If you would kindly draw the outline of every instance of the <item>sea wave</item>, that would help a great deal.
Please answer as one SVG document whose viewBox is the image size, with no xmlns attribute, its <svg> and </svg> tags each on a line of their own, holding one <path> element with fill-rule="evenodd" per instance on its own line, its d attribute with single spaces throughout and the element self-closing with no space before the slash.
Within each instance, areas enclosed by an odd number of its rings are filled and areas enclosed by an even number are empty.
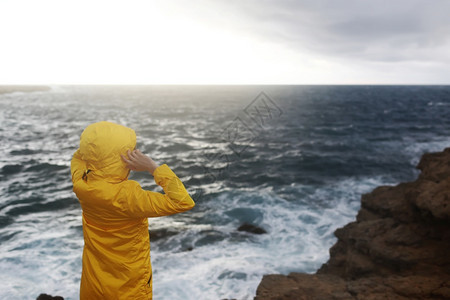
<svg viewBox="0 0 450 300">
<path fill-rule="evenodd" d="M 90 123 L 102 120 L 117 122 L 135 129 L 138 135 L 138 147 L 160 164 L 167 163 L 181 179 L 196 201 L 196 207 L 188 213 L 149 220 L 154 273 L 154 293 L 156 299 L 218 299 L 225 298 L 252 299 L 261 277 L 266 273 L 313 272 L 328 259 L 328 250 L 335 241 L 334 230 L 354 219 L 360 204 L 360 196 L 377 186 L 412 180 L 418 174 L 415 168 L 421 153 L 441 150 L 449 145 L 450 125 L 446 111 L 441 108 L 450 102 L 448 87 L 397 87 L 357 86 L 323 87 L 317 86 L 173 87 L 59 87 L 47 92 L 4 94 L 0 95 L 0 218 L 0 279 L 4 287 L 0 292 L 0 299 L 18 299 L 33 298 L 42 293 L 58 294 L 68 299 L 78 299 L 83 241 L 80 206 L 71 190 L 70 160 L 78 145 L 81 132 Z M 238 132 L 228 132 L 236 120 L 244 120 L 249 128 L 258 128 L 244 110 L 263 89 L 271 96 L 284 113 L 278 118 L 273 118 L 269 126 L 261 127 L 248 139 L 233 139 Z M 147 189 L 162 191 L 154 182 L 150 174 L 132 173 L 130 178 L 137 180 Z M 238 229 L 244 224 L 252 225 L 265 234 L 254 234 Z"/>
</svg>

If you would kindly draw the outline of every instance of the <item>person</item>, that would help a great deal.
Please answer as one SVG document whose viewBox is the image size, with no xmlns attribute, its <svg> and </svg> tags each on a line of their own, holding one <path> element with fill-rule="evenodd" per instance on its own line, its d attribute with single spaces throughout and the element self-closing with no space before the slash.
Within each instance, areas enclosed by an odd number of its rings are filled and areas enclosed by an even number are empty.
<svg viewBox="0 0 450 300">
<path fill-rule="evenodd" d="M 147 218 L 170 215 L 190 210 L 195 204 L 183 184 L 167 164 L 158 165 L 149 157 L 136 149 L 136 135 L 134 130 L 118 124 L 103 121 L 87 126 L 81 135 L 79 149 L 75 152 L 71 161 L 71 173 L 74 191 L 81 205 L 84 243 L 80 289 L 80 299 L 152 299 L 152 273 L 150 257 L 150 243 Z M 144 190 L 138 182 L 128 179 L 130 171 L 147 171 L 152 174 L 156 183 L 163 188 L 164 193 Z"/>
</svg>

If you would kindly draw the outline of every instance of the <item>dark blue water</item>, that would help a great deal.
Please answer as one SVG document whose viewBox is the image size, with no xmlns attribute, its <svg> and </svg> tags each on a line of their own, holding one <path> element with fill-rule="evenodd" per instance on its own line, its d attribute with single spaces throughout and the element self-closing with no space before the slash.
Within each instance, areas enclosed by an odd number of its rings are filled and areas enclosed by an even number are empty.
<svg viewBox="0 0 450 300">
<path fill-rule="evenodd" d="M 102 120 L 113 121 L 135 129 L 138 136 L 138 147 L 160 164 L 167 163 L 182 180 L 198 205 L 189 213 L 150 220 L 150 225 L 155 299 L 214 299 L 227 298 L 252 299 L 262 275 L 268 273 L 313 272 L 328 259 L 328 249 L 335 241 L 333 230 L 355 219 L 360 203 L 360 196 L 377 186 L 414 180 L 418 173 L 415 167 L 423 153 L 442 150 L 450 145 L 450 86 L 189 86 L 55 87 L 48 92 L 0 94 L 0 280 L 4 286 L 0 291 L 0 299 L 22 299 L 35 297 L 42 292 L 62 295 L 68 299 L 77 299 L 81 270 L 82 232 L 80 207 L 71 189 L 69 166 L 71 156 L 78 147 L 79 135 L 88 124 Z M 131 173 L 146 188 L 160 191 L 149 174 Z M 255 235 L 236 229 L 245 222 L 267 230 L 267 234 Z"/>
</svg>

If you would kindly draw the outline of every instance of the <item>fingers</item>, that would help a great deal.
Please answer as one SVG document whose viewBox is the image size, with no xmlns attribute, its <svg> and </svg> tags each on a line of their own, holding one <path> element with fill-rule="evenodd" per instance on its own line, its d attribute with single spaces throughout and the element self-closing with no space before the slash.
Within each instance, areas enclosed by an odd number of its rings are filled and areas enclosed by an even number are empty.
<svg viewBox="0 0 450 300">
<path fill-rule="evenodd" d="M 131 160 L 134 160 L 138 159 L 141 155 L 142 156 L 144 155 L 138 150 L 134 150 L 132 151 L 128 150 L 128 155 Z"/>
<path fill-rule="evenodd" d="M 132 155 L 136 158 L 137 158 L 143 155 L 140 151 L 136 149 L 137 150 L 133 150 L 132 153 Z"/>
<path fill-rule="evenodd" d="M 122 160 L 127 164 L 130 164 L 132 162 L 126 158 L 124 157 L 126 156 L 121 155 Z"/>
<path fill-rule="evenodd" d="M 127 168 L 132 169 L 133 169 L 132 162 L 126 158 L 122 155 L 121 156 L 122 160 L 124 161 L 127 167 Z"/>
<path fill-rule="evenodd" d="M 136 149 L 132 151 L 128 149 L 127 151 L 127 155 L 121 155 L 122 160 L 126 163 L 127 168 L 128 168 L 135 171 L 143 171 L 151 169 L 151 166 L 155 164 L 152 159 L 144 154 L 140 151 Z"/>
<path fill-rule="evenodd" d="M 127 167 L 128 168 L 132 170 L 137 170 L 137 169 L 139 162 L 139 155 L 144 155 L 138 150 L 132 150 L 134 151 L 127 150 L 127 152 L 128 158 L 127 158 L 123 155 L 121 155 L 122 160 L 126 163 Z"/>
</svg>

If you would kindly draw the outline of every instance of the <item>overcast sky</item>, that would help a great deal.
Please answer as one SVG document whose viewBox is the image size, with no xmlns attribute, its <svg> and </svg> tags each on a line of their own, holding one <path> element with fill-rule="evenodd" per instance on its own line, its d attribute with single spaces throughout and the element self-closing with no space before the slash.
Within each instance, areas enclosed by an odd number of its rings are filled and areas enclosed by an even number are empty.
<svg viewBox="0 0 450 300">
<path fill-rule="evenodd" d="M 278 1 L 248 0 L 230 1 L 202 0 L 126 1 L 0 0 L 0 84 L 403 84 L 450 84 L 450 0 L 376 0 Z"/>
</svg>

